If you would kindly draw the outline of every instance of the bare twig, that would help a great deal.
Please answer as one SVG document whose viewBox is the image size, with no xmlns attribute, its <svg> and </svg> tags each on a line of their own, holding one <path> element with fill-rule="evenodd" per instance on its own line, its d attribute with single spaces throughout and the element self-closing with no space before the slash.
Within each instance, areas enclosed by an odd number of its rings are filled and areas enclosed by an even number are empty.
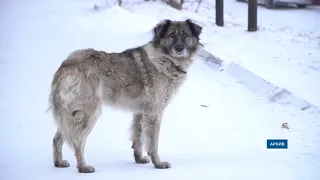
<svg viewBox="0 0 320 180">
<path fill-rule="evenodd" d="M 202 0 L 199 0 L 198 3 L 198 5 L 195 12 L 198 13 L 199 8 L 202 2 Z"/>
<path fill-rule="evenodd" d="M 208 107 L 210 105 L 205 105 L 201 104 L 201 107 Z"/>
<path fill-rule="evenodd" d="M 122 2 L 122 0 L 118 0 L 118 4 L 121 8 Z"/>
<path fill-rule="evenodd" d="M 302 111 L 306 110 L 311 107 L 311 105 L 307 105 L 307 106 L 301 108 Z"/>
<path fill-rule="evenodd" d="M 98 11 L 97 10 L 99 9 L 98 5 L 94 4 L 94 10 Z"/>
<path fill-rule="evenodd" d="M 177 0 L 161 0 L 164 2 L 174 8 L 180 10 L 182 9 L 182 2 L 184 1 L 179 0 L 181 1 Z"/>
</svg>

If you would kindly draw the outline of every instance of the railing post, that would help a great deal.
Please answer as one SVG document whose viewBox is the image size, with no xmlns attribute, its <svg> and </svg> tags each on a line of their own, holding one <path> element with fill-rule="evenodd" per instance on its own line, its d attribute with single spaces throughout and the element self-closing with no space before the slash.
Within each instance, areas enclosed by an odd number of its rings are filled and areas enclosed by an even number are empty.
<svg viewBox="0 0 320 180">
<path fill-rule="evenodd" d="M 252 32 L 257 31 L 257 0 L 249 0 L 248 5 L 248 31 Z"/>
<path fill-rule="evenodd" d="M 219 26 L 224 26 L 224 22 L 223 11 L 223 0 L 216 0 L 216 25 Z"/>
</svg>

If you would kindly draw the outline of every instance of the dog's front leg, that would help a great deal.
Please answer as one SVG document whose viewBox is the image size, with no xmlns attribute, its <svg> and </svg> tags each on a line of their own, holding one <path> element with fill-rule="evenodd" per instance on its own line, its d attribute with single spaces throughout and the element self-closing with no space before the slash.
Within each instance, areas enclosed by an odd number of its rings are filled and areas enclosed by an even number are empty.
<svg viewBox="0 0 320 180">
<path fill-rule="evenodd" d="M 149 163 L 150 162 L 149 157 L 145 156 L 143 156 L 143 152 L 142 133 L 142 126 L 143 114 L 141 113 L 135 113 L 133 117 L 133 121 L 131 129 L 132 129 L 132 137 L 131 135 L 132 143 L 132 147 L 134 150 L 134 158 L 136 163 L 141 164 Z"/>
<path fill-rule="evenodd" d="M 159 113 L 155 115 L 151 115 L 145 114 L 143 119 L 142 126 L 142 130 L 144 134 L 146 142 L 145 141 L 146 148 L 148 155 L 151 159 L 152 163 L 153 163 L 155 168 L 164 169 L 169 168 L 171 167 L 170 163 L 166 162 L 162 162 L 158 153 L 158 142 L 162 117 L 162 113 Z"/>
</svg>

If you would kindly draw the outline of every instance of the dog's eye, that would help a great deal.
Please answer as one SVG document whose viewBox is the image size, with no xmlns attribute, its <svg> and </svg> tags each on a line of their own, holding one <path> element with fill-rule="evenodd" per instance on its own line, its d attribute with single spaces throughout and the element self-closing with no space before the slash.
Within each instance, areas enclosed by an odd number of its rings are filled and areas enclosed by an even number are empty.
<svg viewBox="0 0 320 180">
<path fill-rule="evenodd" d="M 188 34 L 184 32 L 183 35 L 184 38 L 187 38 L 189 35 Z"/>
<path fill-rule="evenodd" d="M 175 38 L 175 33 L 172 33 L 168 36 L 171 38 Z"/>
</svg>

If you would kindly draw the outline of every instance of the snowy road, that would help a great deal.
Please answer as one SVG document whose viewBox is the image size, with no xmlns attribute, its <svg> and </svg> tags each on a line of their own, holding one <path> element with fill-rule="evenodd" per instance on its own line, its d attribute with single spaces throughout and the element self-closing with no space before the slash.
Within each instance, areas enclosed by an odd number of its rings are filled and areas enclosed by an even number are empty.
<svg viewBox="0 0 320 180">
<path fill-rule="evenodd" d="M 319 169 L 320 165 L 320 117 L 319 112 L 301 111 L 293 107 L 270 103 L 266 99 L 250 91 L 226 72 L 218 72 L 210 68 L 201 61 L 196 61 L 189 74 L 189 78 L 165 113 L 160 140 L 160 156 L 172 164 L 172 168 L 165 170 L 155 170 L 151 164 L 141 165 L 134 164 L 129 136 L 131 114 L 106 108 L 88 139 L 86 150 L 87 162 L 96 167 L 96 174 L 78 174 L 75 165 L 75 159 L 73 154 L 65 145 L 64 156 L 71 164 L 71 168 L 59 169 L 53 167 L 52 158 L 52 138 L 56 128 L 50 114 L 45 114 L 50 84 L 53 73 L 70 51 L 80 48 L 91 47 L 108 51 L 120 51 L 126 48 L 145 43 L 150 37 L 149 30 L 157 22 L 157 18 L 138 15 L 116 7 L 99 12 L 90 11 L 90 2 L 80 2 L 60 0 L 50 3 L 33 0 L 33 2 L 15 4 L 14 1 L 4 1 L 6 18 L 1 15 L 1 21 L 5 26 L 0 31 L 0 51 L 2 55 L 0 59 L 0 145 L 0 179 L 10 180 L 77 179 L 155 179 L 213 179 L 262 180 L 267 179 L 284 180 L 317 180 L 320 175 Z M 284 138 L 289 140 L 289 148 L 285 150 L 266 150 L 266 139 Z M 288 122 L 290 130 L 280 128 L 282 122 Z M 200 104 L 209 106 L 203 108 Z"/>
</svg>

